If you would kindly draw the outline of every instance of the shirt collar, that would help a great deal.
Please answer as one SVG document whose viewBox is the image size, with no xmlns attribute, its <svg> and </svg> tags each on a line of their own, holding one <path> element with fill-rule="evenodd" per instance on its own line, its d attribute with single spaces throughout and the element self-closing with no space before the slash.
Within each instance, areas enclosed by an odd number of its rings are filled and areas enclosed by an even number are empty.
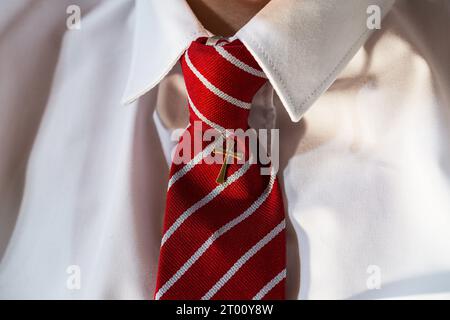
<svg viewBox="0 0 450 320">
<path fill-rule="evenodd" d="M 379 6 L 382 16 L 388 12 L 395 0 L 307 0 L 303 1 L 293 0 L 272 0 L 236 34 L 255 58 L 266 74 L 284 106 L 293 121 L 299 121 L 304 113 L 325 90 L 333 83 L 337 76 L 373 31 L 367 27 L 367 8 L 372 5 Z M 208 36 L 208 32 L 199 22 L 185 1 L 175 0 L 136 0 L 136 19 L 134 43 L 130 72 L 123 98 L 125 104 L 132 102 L 156 86 L 173 67 L 192 41 L 202 36 Z"/>
</svg>

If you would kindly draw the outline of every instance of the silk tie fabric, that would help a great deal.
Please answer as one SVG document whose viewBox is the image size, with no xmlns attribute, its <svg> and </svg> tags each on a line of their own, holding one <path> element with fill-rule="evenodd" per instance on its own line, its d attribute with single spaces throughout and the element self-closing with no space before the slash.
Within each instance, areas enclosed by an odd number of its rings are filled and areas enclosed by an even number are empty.
<svg viewBox="0 0 450 320">
<path fill-rule="evenodd" d="M 267 80 L 264 74 L 250 53 L 238 39 L 230 42 L 224 40 L 209 44 L 207 38 L 199 38 L 191 44 L 181 59 L 181 64 L 187 90 L 190 115 L 190 124 L 180 139 L 175 156 L 182 154 L 180 145 L 184 144 L 183 157 L 186 157 L 186 145 L 195 150 L 195 138 L 201 138 L 207 129 L 219 132 L 223 138 L 210 141 L 201 141 L 201 147 L 182 163 L 173 163 L 170 172 L 155 294 L 155 299 L 201 300 L 214 299 L 222 300 L 235 299 L 284 299 L 286 270 L 285 245 L 285 223 L 283 202 L 275 172 L 260 174 L 263 167 L 249 148 L 248 143 L 244 143 L 242 162 L 232 161 L 226 165 L 206 160 L 217 154 L 218 147 L 222 148 L 224 162 L 227 157 L 227 141 L 235 139 L 227 133 L 237 129 L 248 130 L 248 118 L 253 97 Z"/>
</svg>

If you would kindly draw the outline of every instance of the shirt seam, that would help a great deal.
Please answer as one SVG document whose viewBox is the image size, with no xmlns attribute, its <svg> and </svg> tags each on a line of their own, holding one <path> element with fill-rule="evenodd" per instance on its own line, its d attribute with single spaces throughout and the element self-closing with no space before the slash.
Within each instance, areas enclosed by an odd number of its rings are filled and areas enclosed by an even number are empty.
<svg viewBox="0 0 450 320">
<path fill-rule="evenodd" d="M 261 44 L 257 42 L 251 33 L 245 32 L 249 39 L 252 44 L 254 44 L 263 55 L 272 68 L 278 81 L 285 92 L 287 103 L 291 105 L 296 113 L 300 113 L 304 107 L 311 99 L 317 95 L 317 92 L 321 91 L 325 85 L 343 64 L 354 50 L 356 46 L 360 43 L 361 39 L 365 37 L 370 30 L 366 29 L 357 39 L 338 62 L 328 75 L 322 80 L 320 84 L 313 89 L 301 103 L 297 106 L 293 103 L 293 99 L 283 79 L 280 74 L 280 72 L 272 59 L 268 54 Z"/>
</svg>

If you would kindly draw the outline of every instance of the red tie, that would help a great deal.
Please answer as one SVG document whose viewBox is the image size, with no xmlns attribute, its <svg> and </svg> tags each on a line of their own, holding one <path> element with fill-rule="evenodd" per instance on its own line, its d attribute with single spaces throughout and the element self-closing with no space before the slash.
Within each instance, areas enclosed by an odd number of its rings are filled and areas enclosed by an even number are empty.
<svg viewBox="0 0 450 320">
<path fill-rule="evenodd" d="M 238 147 L 237 138 L 228 132 L 233 129 L 248 129 L 248 118 L 253 97 L 267 80 L 257 63 L 239 39 L 231 42 L 222 41 L 210 46 L 205 38 L 200 38 L 192 43 L 181 59 L 181 63 L 187 89 L 191 123 L 180 139 L 174 159 L 184 159 L 184 163 L 173 162 L 170 173 L 155 295 L 155 299 L 186 299 L 190 300 L 205 299 L 284 299 L 286 270 L 285 251 L 285 230 L 284 209 L 281 194 L 275 173 L 262 174 L 260 161 L 251 161 L 258 157 L 250 152 L 249 143 L 245 142 L 239 151 Z M 202 136 L 207 129 L 222 133 L 222 139 L 200 141 L 200 150 L 196 150 L 195 139 Z M 219 156 L 226 164 L 211 161 Z M 191 152 L 186 152 L 186 146 L 191 146 Z"/>
</svg>

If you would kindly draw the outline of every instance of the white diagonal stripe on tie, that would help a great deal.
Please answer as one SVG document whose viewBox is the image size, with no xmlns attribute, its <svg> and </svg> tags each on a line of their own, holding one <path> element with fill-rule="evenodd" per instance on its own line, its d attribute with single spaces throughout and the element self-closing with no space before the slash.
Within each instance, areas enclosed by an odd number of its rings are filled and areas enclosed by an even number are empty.
<svg viewBox="0 0 450 320">
<path fill-rule="evenodd" d="M 236 181 L 247 172 L 251 165 L 252 159 L 251 157 L 247 162 L 243 164 L 241 168 L 228 177 L 224 183 L 220 184 L 204 197 L 198 201 L 193 205 L 181 214 L 176 220 L 167 230 L 162 237 L 161 248 L 165 243 L 173 234 L 183 223 L 186 219 L 198 210 L 211 201 L 230 185 Z"/>
<path fill-rule="evenodd" d="M 186 50 L 185 55 L 185 60 L 190 69 L 194 74 L 203 84 L 203 85 L 213 93 L 224 100 L 238 107 L 249 110 L 251 107 L 251 103 L 245 102 L 231 96 L 222 91 L 207 80 L 195 67 L 189 57 L 188 50 Z"/>
<path fill-rule="evenodd" d="M 286 269 L 284 269 L 278 274 L 263 287 L 253 298 L 253 300 L 260 300 L 281 281 L 285 278 L 286 278 Z"/>
<path fill-rule="evenodd" d="M 197 116 L 201 120 L 212 128 L 216 129 L 219 132 L 228 137 L 230 135 L 228 130 L 214 122 L 205 117 L 198 109 L 194 104 L 191 99 L 189 95 L 187 95 L 189 104 L 191 107 L 191 108 Z"/>
<path fill-rule="evenodd" d="M 215 46 L 216 51 L 225 59 L 237 67 L 246 72 L 255 76 L 267 79 L 267 77 L 264 72 L 263 72 L 252 67 L 240 60 L 227 51 L 226 49 L 221 46 Z"/>
<path fill-rule="evenodd" d="M 158 291 L 155 296 L 155 299 L 160 299 L 183 275 L 206 251 L 214 242 L 224 234 L 244 220 L 253 214 L 264 202 L 268 197 L 272 191 L 276 176 L 274 172 L 270 178 L 270 180 L 266 188 L 263 192 L 254 203 L 245 210 L 242 214 L 230 221 L 214 232 L 184 264 Z"/>
<path fill-rule="evenodd" d="M 211 143 L 200 152 L 180 169 L 172 175 L 170 179 L 169 179 L 167 191 L 171 188 L 173 184 L 186 174 L 198 164 L 202 159 L 210 154 L 216 146 L 220 144 L 223 140 L 221 139 L 217 139 Z"/>
<path fill-rule="evenodd" d="M 202 298 L 202 300 L 208 300 L 212 298 L 233 276 L 246 262 L 283 230 L 285 229 L 285 220 L 283 219 L 280 223 L 242 256 L 236 262 L 222 277 Z"/>
</svg>

